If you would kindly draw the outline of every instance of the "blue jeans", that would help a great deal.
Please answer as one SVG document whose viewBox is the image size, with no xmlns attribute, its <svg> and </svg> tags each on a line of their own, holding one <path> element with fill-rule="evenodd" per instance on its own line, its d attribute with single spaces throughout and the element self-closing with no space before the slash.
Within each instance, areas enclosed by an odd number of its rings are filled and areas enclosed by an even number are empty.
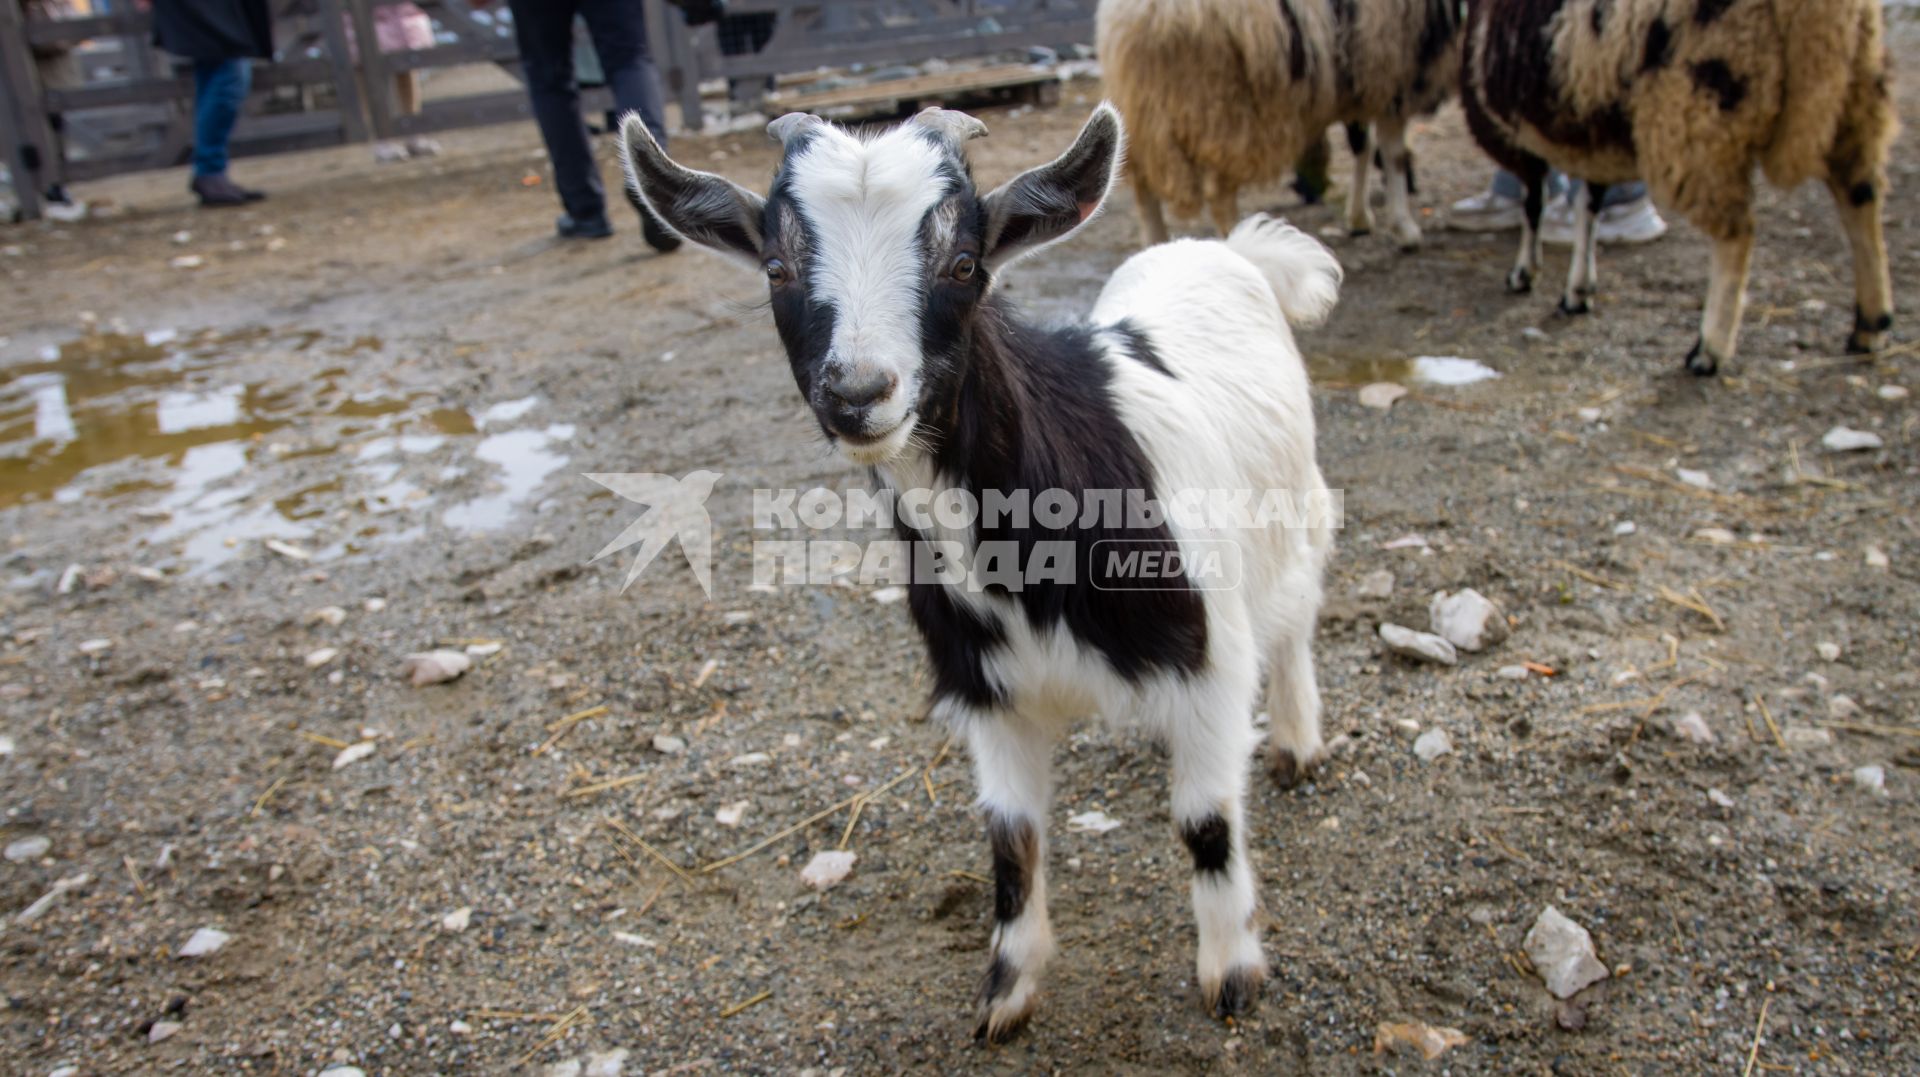
<svg viewBox="0 0 1920 1077">
<path fill-rule="evenodd" d="M 220 175 L 228 170 L 228 143 L 250 88 L 251 78 L 250 62 L 244 58 L 223 60 L 194 60 L 193 65 L 195 85 L 193 173 L 197 176 Z"/>
<path fill-rule="evenodd" d="M 1647 193 L 1645 184 L 1641 182 L 1609 185 L 1602 200 L 1602 209 L 1625 204 L 1645 198 Z M 1503 169 L 1496 172 L 1491 187 L 1493 193 L 1518 201 L 1524 200 L 1524 189 L 1518 177 Z M 1549 201 L 1570 196 L 1572 185 L 1583 181 L 1572 180 L 1558 171 L 1549 171 L 1546 184 L 1546 196 Z"/>
</svg>

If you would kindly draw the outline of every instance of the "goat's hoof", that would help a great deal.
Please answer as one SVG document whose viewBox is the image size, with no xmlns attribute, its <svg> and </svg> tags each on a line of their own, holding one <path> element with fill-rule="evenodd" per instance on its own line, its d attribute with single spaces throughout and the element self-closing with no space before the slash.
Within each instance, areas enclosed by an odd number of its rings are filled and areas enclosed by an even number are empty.
<svg viewBox="0 0 1920 1077">
<path fill-rule="evenodd" d="M 978 1021 L 973 1037 L 993 1045 L 1003 1044 L 1013 1039 L 1023 1030 L 1032 1014 L 1037 1000 L 1037 981 L 1035 977 L 1017 972 L 997 955 L 990 965 L 981 985 L 977 999 Z"/>
<path fill-rule="evenodd" d="M 1328 754 L 1325 747 L 1317 747 L 1300 752 L 1288 748 L 1274 747 L 1270 752 L 1269 767 L 1274 783 L 1282 790 L 1290 790 L 1312 777 L 1326 759 Z"/>
<path fill-rule="evenodd" d="M 1348 235 L 1352 238 L 1358 238 L 1372 235 L 1372 226 L 1349 226 L 1348 228 Z"/>
<path fill-rule="evenodd" d="M 1392 230 L 1394 242 L 1398 250 L 1403 253 L 1410 253 L 1417 252 L 1423 244 L 1423 234 L 1416 224 L 1402 227 L 1397 227 Z"/>
<path fill-rule="evenodd" d="M 1248 966 L 1230 970 L 1217 984 L 1205 985 L 1203 990 L 1208 1011 L 1217 1019 L 1238 1018 L 1250 1013 L 1258 1004 L 1265 975 L 1264 970 L 1256 966 Z"/>
<path fill-rule="evenodd" d="M 1718 372 L 1718 360 L 1704 346 L 1703 341 L 1697 339 L 1692 349 L 1685 358 L 1685 368 L 1691 374 L 1702 377 L 1712 376 Z"/>
<path fill-rule="evenodd" d="M 1558 303 L 1557 310 L 1561 315 L 1570 316 L 1589 314 L 1592 310 L 1591 302 L 1587 297 L 1581 296 L 1570 301 L 1567 297 L 1563 296 Z"/>
<path fill-rule="evenodd" d="M 1506 287 L 1509 292 L 1516 295 L 1530 293 L 1532 289 L 1532 273 L 1528 270 L 1516 268 L 1510 272 L 1506 280 Z"/>
</svg>

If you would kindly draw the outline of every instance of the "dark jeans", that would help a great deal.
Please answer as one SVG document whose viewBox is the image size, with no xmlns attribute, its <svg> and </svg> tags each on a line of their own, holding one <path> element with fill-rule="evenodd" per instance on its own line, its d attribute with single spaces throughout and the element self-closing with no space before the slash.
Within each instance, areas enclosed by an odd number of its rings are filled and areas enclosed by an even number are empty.
<svg viewBox="0 0 1920 1077">
<path fill-rule="evenodd" d="M 584 18 L 618 113 L 635 112 L 664 147 L 666 140 L 663 103 L 657 74 L 651 58 L 641 0 L 510 0 L 516 35 L 533 111 L 552 163 L 559 197 L 567 214 L 581 221 L 605 216 L 605 194 L 580 108 L 579 91 L 572 63 L 573 22 L 576 14 Z"/>
<path fill-rule="evenodd" d="M 195 84 L 193 173 L 197 176 L 225 174 L 228 166 L 228 143 L 250 88 L 251 70 L 249 61 L 244 59 L 192 61 Z"/>
</svg>

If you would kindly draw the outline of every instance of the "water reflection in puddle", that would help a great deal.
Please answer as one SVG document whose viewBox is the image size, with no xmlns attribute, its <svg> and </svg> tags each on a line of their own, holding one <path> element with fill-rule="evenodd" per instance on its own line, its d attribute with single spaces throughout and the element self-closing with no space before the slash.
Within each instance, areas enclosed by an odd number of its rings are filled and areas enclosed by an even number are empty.
<svg viewBox="0 0 1920 1077">
<path fill-rule="evenodd" d="M 1458 387 L 1500 378 L 1500 372 L 1477 360 L 1455 356 L 1384 357 L 1323 354 L 1310 357 L 1308 363 L 1310 376 L 1314 382 L 1361 384 L 1380 382 L 1438 387 Z"/>
<path fill-rule="evenodd" d="M 421 537 L 433 523 L 468 532 L 502 528 L 527 508 L 541 486 L 565 466 L 572 425 L 519 426 L 542 402 L 537 396 L 505 401 L 474 411 L 436 405 L 430 393 L 398 394 L 343 390 L 355 373 L 304 356 L 311 349 L 341 357 L 384 347 L 371 337 L 320 350 L 325 335 L 310 331 L 181 334 L 171 329 L 143 334 L 91 332 L 0 372 L 0 510 L 32 501 L 97 504 L 121 499 L 141 517 L 137 542 L 179 557 L 192 574 L 214 569 L 268 537 L 308 544 L 319 561 Z"/>
</svg>

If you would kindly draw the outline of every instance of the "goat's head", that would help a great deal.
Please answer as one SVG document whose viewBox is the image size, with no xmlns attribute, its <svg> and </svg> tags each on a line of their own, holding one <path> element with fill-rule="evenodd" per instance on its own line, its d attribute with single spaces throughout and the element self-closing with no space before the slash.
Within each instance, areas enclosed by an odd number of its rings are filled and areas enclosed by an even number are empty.
<svg viewBox="0 0 1920 1077">
<path fill-rule="evenodd" d="M 983 195 L 976 190 L 962 149 L 966 140 L 986 134 L 984 123 L 964 114 L 935 108 L 879 134 L 856 134 L 801 113 L 772 121 L 767 132 L 784 145 L 784 156 L 765 199 L 719 176 L 688 169 L 669 159 L 634 114 L 625 119 L 622 138 L 629 183 L 673 231 L 763 271 L 770 286 L 772 310 L 800 389 L 828 436 L 856 464 L 881 464 L 906 451 L 925 416 L 945 413 L 965 376 L 977 311 L 999 271 L 1018 257 L 1064 237 L 1091 217 L 1103 201 L 1119 167 L 1124 132 L 1116 110 L 1100 105 L 1065 154 Z"/>
</svg>

